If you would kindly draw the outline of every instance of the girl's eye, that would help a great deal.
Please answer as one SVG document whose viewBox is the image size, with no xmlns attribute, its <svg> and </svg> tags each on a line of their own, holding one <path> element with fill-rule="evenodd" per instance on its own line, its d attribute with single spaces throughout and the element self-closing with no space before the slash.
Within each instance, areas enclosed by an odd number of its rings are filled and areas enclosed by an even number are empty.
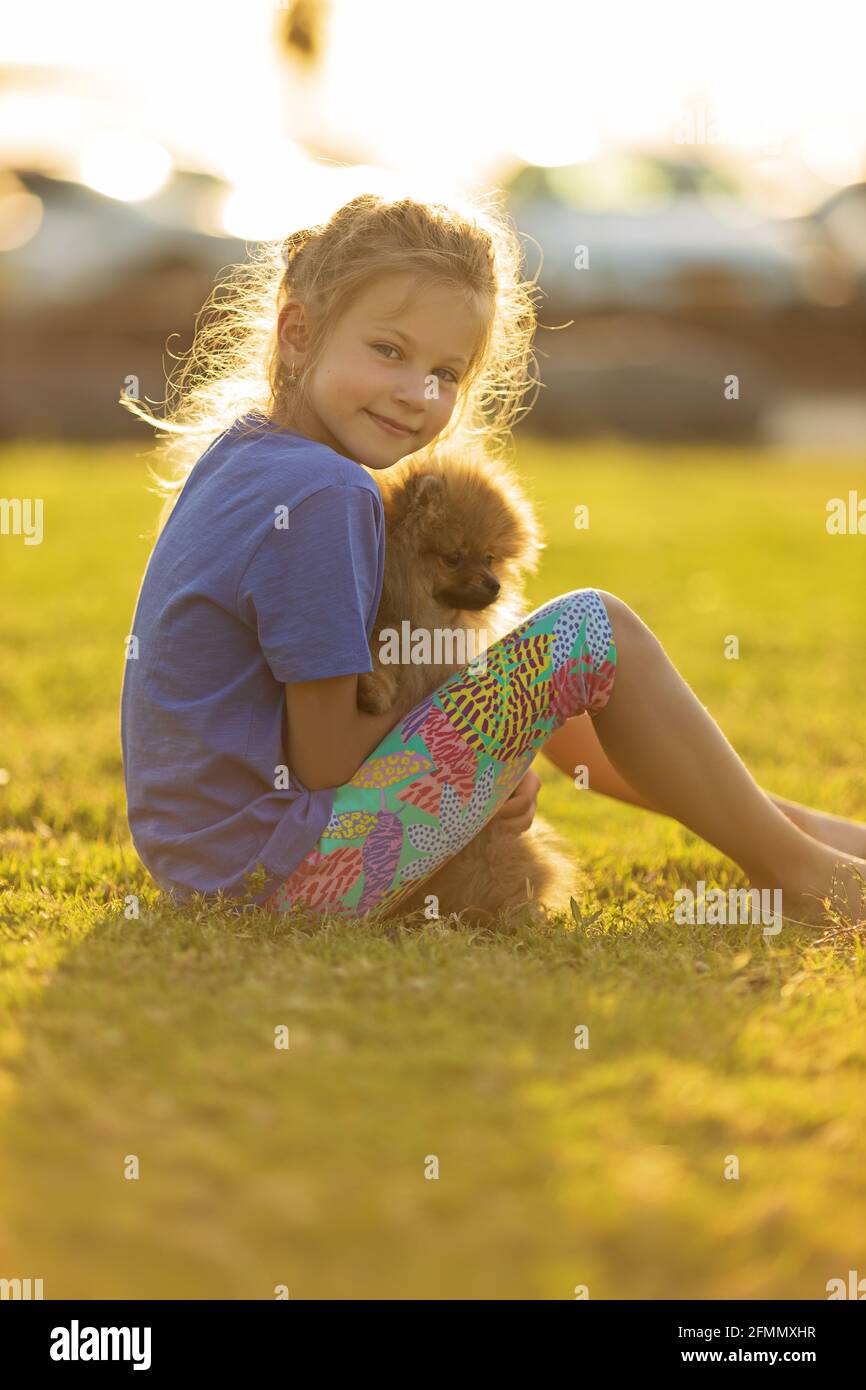
<svg viewBox="0 0 866 1390">
<path fill-rule="evenodd" d="M 383 342 L 372 345 L 374 349 L 382 355 L 393 353 L 400 357 L 400 351 L 395 345 Z M 456 385 L 458 380 L 456 373 L 451 368 L 437 368 L 436 373 L 445 373 L 450 379 L 452 383 Z M 396 360 L 392 357 L 387 355 L 386 360 Z"/>
</svg>

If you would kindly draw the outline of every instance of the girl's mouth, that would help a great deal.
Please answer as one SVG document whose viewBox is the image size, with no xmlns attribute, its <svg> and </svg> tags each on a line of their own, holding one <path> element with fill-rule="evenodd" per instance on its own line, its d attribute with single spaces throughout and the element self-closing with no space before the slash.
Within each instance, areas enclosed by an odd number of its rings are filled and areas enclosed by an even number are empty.
<svg viewBox="0 0 866 1390">
<path fill-rule="evenodd" d="M 399 425 L 385 417 L 380 416 L 368 410 L 364 412 L 384 430 L 393 437 L 405 438 L 415 433 L 416 431 Z"/>
</svg>

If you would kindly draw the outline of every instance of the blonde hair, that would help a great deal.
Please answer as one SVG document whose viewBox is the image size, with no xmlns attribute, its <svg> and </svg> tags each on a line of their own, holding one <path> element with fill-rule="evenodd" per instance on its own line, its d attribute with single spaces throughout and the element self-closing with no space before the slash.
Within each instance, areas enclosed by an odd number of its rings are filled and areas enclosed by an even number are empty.
<svg viewBox="0 0 866 1390">
<path fill-rule="evenodd" d="M 275 417 L 305 402 L 308 381 L 341 314 L 375 277 L 410 271 L 422 285 L 450 285 L 478 308 L 484 331 L 460 385 L 454 410 L 446 428 L 412 459 L 427 457 L 441 443 L 481 450 L 488 457 L 502 457 L 510 447 L 513 424 L 532 406 L 523 406 L 523 396 L 536 381 L 532 343 L 536 323 L 535 282 L 522 279 L 522 251 L 513 224 L 497 205 L 498 193 L 463 208 L 404 197 L 392 200 L 370 192 L 353 198 L 323 223 L 298 231 L 283 241 L 257 243 L 246 263 L 228 267 L 228 278 L 217 283 L 197 317 L 192 346 L 178 361 L 176 376 L 168 378 L 165 416 L 160 420 L 123 395 L 119 403 L 163 434 L 154 447 L 156 489 L 165 499 L 157 529 L 163 526 L 189 474 L 208 444 L 244 414 Z M 299 300 L 312 314 L 308 355 L 292 380 L 279 353 L 278 313 L 289 300 Z"/>
</svg>

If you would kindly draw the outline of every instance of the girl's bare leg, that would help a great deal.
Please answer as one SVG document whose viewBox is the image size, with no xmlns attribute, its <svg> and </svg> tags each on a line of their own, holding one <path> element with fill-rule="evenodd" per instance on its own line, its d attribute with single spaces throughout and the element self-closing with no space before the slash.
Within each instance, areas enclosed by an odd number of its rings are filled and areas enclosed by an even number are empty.
<svg viewBox="0 0 866 1390">
<path fill-rule="evenodd" d="M 739 864 L 755 888 L 782 889 L 784 916 L 802 920 L 821 920 L 820 900 L 827 896 L 856 921 L 862 916 L 864 905 L 858 872 L 866 878 L 866 860 L 820 843 L 794 824 L 756 783 L 724 734 L 673 666 L 655 635 L 621 599 L 599 590 L 612 624 L 617 651 L 617 672 L 609 701 L 594 717 L 595 728 L 605 753 L 627 783 L 653 806 L 676 819 Z"/>
<path fill-rule="evenodd" d="M 796 825 L 812 837 L 827 845 L 862 858 L 866 858 L 866 824 L 803 805 L 775 795 L 769 794 L 775 805 Z"/>
<path fill-rule="evenodd" d="M 635 791 L 611 764 L 598 739 L 591 716 L 585 713 L 565 721 L 544 744 L 542 751 L 551 762 L 571 778 L 580 766 L 586 767 L 589 790 L 659 814 L 664 814 Z M 798 803 L 768 792 L 770 799 L 795 825 L 815 839 L 829 846 L 866 858 L 866 824 Z"/>
</svg>

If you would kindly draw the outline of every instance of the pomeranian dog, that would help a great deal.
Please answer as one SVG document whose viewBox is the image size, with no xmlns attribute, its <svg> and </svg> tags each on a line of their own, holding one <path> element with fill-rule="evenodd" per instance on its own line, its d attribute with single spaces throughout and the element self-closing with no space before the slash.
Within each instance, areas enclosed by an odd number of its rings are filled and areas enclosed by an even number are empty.
<svg viewBox="0 0 866 1390">
<path fill-rule="evenodd" d="M 511 630 L 526 616 L 524 577 L 537 568 L 543 545 L 534 511 L 520 484 L 507 468 L 482 456 L 441 446 L 429 461 L 411 460 L 375 477 L 383 498 L 386 527 L 386 556 L 382 595 L 370 647 L 374 670 L 358 677 L 358 707 L 367 712 L 402 717 L 451 676 Z M 398 908 L 401 914 L 417 911 L 431 894 L 437 896 L 440 916 L 458 913 L 466 921 L 479 926 L 504 912 L 529 906 L 537 921 L 540 907 L 566 908 L 580 874 L 554 830 L 537 815 L 528 831 L 515 834 L 494 816 L 469 844 L 426 879 Z M 382 633 L 406 633 L 429 633 L 433 660 L 403 664 L 383 661 Z M 464 634 L 465 652 L 436 650 L 434 634 Z"/>
</svg>

